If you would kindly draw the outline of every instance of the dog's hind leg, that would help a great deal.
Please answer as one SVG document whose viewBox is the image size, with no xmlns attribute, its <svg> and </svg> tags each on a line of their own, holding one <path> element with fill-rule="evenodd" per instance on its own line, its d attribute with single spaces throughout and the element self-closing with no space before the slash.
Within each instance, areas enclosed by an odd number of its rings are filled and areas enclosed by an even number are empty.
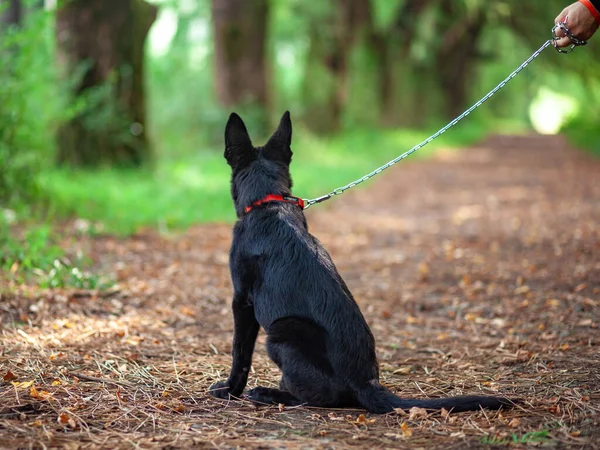
<svg viewBox="0 0 600 450">
<path fill-rule="evenodd" d="M 256 403 L 269 404 L 283 404 L 289 406 L 296 406 L 302 404 L 302 402 L 290 393 L 282 390 L 271 388 L 261 387 L 259 386 L 248 391 L 247 398 Z"/>
<path fill-rule="evenodd" d="M 325 407 L 352 406 L 356 405 L 356 401 L 352 393 L 342 381 L 337 379 L 332 366 L 329 360 L 326 346 L 327 336 L 325 332 L 320 326 L 309 319 L 298 317 L 286 317 L 274 322 L 268 331 L 267 346 L 267 352 L 274 362 L 279 366 L 283 373 L 280 385 L 280 390 L 268 391 L 263 388 L 255 395 L 263 394 L 271 400 L 270 396 L 278 399 L 282 398 L 281 392 L 285 393 L 284 399 L 290 403 L 273 400 L 278 403 L 291 404 L 302 404 Z"/>
</svg>

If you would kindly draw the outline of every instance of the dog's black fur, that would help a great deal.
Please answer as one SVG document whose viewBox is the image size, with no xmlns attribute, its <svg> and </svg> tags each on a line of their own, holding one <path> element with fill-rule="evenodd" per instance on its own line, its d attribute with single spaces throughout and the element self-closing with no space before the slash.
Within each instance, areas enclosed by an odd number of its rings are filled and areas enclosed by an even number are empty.
<svg viewBox="0 0 600 450">
<path fill-rule="evenodd" d="M 283 372 L 279 389 L 257 387 L 246 393 L 249 399 L 258 403 L 331 407 L 363 407 L 374 413 L 385 413 L 397 408 L 417 407 L 461 411 L 476 410 L 481 407 L 497 409 L 510 403 L 498 397 L 469 396 L 423 400 L 399 398 L 380 384 L 374 338 L 355 300 L 338 272 L 329 254 L 319 241 L 309 233 L 302 209 L 297 205 L 280 202 L 269 202 L 256 207 L 246 214 L 245 208 L 269 194 L 290 196 L 292 184 L 289 169 L 292 157 L 291 144 L 292 129 L 290 115 L 286 111 L 277 130 L 263 148 L 254 148 L 244 124 L 239 115 L 231 114 L 225 130 L 225 157 L 232 169 L 231 191 L 238 219 L 233 231 L 233 240 L 230 252 L 230 268 L 234 291 L 233 300 L 234 332 L 232 353 L 233 361 L 229 378 L 210 387 L 212 395 L 219 398 L 240 397 L 246 385 L 256 338 L 260 325 L 267 332 L 267 353 Z"/>
</svg>

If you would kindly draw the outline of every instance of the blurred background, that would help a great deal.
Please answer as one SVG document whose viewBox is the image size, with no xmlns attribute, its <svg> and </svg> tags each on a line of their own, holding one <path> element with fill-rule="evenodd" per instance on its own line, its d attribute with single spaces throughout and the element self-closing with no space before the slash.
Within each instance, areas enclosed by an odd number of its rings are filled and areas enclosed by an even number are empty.
<svg viewBox="0 0 600 450">
<path fill-rule="evenodd" d="M 168 231 L 207 221 L 231 221 L 234 217 L 229 196 L 229 170 L 223 158 L 223 131 L 227 116 L 233 109 L 243 116 L 257 145 L 262 143 L 285 110 L 291 110 L 294 126 L 294 165 L 295 195 L 309 197 L 324 194 L 405 151 L 479 99 L 548 39 L 554 19 L 570 0 L 526 2 L 512 0 L 209 0 L 0 0 L 0 223 L 16 223 L 77 218 L 84 229 L 127 234 L 149 227 Z M 465 147 L 491 133 L 565 133 L 578 146 L 600 152 L 600 39 L 566 57 L 549 49 L 497 96 L 435 144 L 439 146 Z"/>
</svg>

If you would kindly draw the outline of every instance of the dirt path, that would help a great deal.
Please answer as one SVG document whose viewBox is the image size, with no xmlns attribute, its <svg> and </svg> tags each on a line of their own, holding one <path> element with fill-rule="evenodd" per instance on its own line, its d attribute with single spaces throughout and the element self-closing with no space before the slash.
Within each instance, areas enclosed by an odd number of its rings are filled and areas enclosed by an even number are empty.
<svg viewBox="0 0 600 450">
<path fill-rule="evenodd" d="M 117 270 L 121 289 L 100 295 L 72 292 L 3 298 L 0 375 L 13 374 L 22 385 L 0 384 L 0 447 L 171 448 L 195 445 L 199 448 L 465 448 L 507 444 L 519 447 L 528 444 L 600 449 L 600 160 L 569 149 L 562 139 L 535 137 L 496 137 L 470 150 L 441 152 L 433 160 L 404 162 L 366 188 L 352 192 L 306 212 L 312 232 L 327 246 L 376 335 L 383 382 L 403 396 L 436 396 L 469 393 L 498 393 L 522 399 L 522 405 L 509 411 L 448 415 L 391 414 L 378 417 L 354 410 L 256 408 L 246 402 L 221 403 L 206 395 L 208 385 L 227 376 L 232 326 L 229 304 L 231 292 L 227 265 L 230 225 L 197 226 L 181 236 L 166 239 L 150 234 L 124 240 L 102 237 L 90 243 L 95 258 L 105 270 Z M 249 385 L 276 385 L 280 374 L 269 360 L 259 344 Z"/>
</svg>

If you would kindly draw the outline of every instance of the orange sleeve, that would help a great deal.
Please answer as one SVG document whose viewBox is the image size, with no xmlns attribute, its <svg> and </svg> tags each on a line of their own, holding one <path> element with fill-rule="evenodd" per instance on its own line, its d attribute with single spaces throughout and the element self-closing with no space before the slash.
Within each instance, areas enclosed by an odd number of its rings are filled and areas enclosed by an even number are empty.
<svg viewBox="0 0 600 450">
<path fill-rule="evenodd" d="M 600 0 L 579 0 L 579 2 L 585 5 L 590 12 L 594 17 L 597 23 L 600 25 Z"/>
</svg>

